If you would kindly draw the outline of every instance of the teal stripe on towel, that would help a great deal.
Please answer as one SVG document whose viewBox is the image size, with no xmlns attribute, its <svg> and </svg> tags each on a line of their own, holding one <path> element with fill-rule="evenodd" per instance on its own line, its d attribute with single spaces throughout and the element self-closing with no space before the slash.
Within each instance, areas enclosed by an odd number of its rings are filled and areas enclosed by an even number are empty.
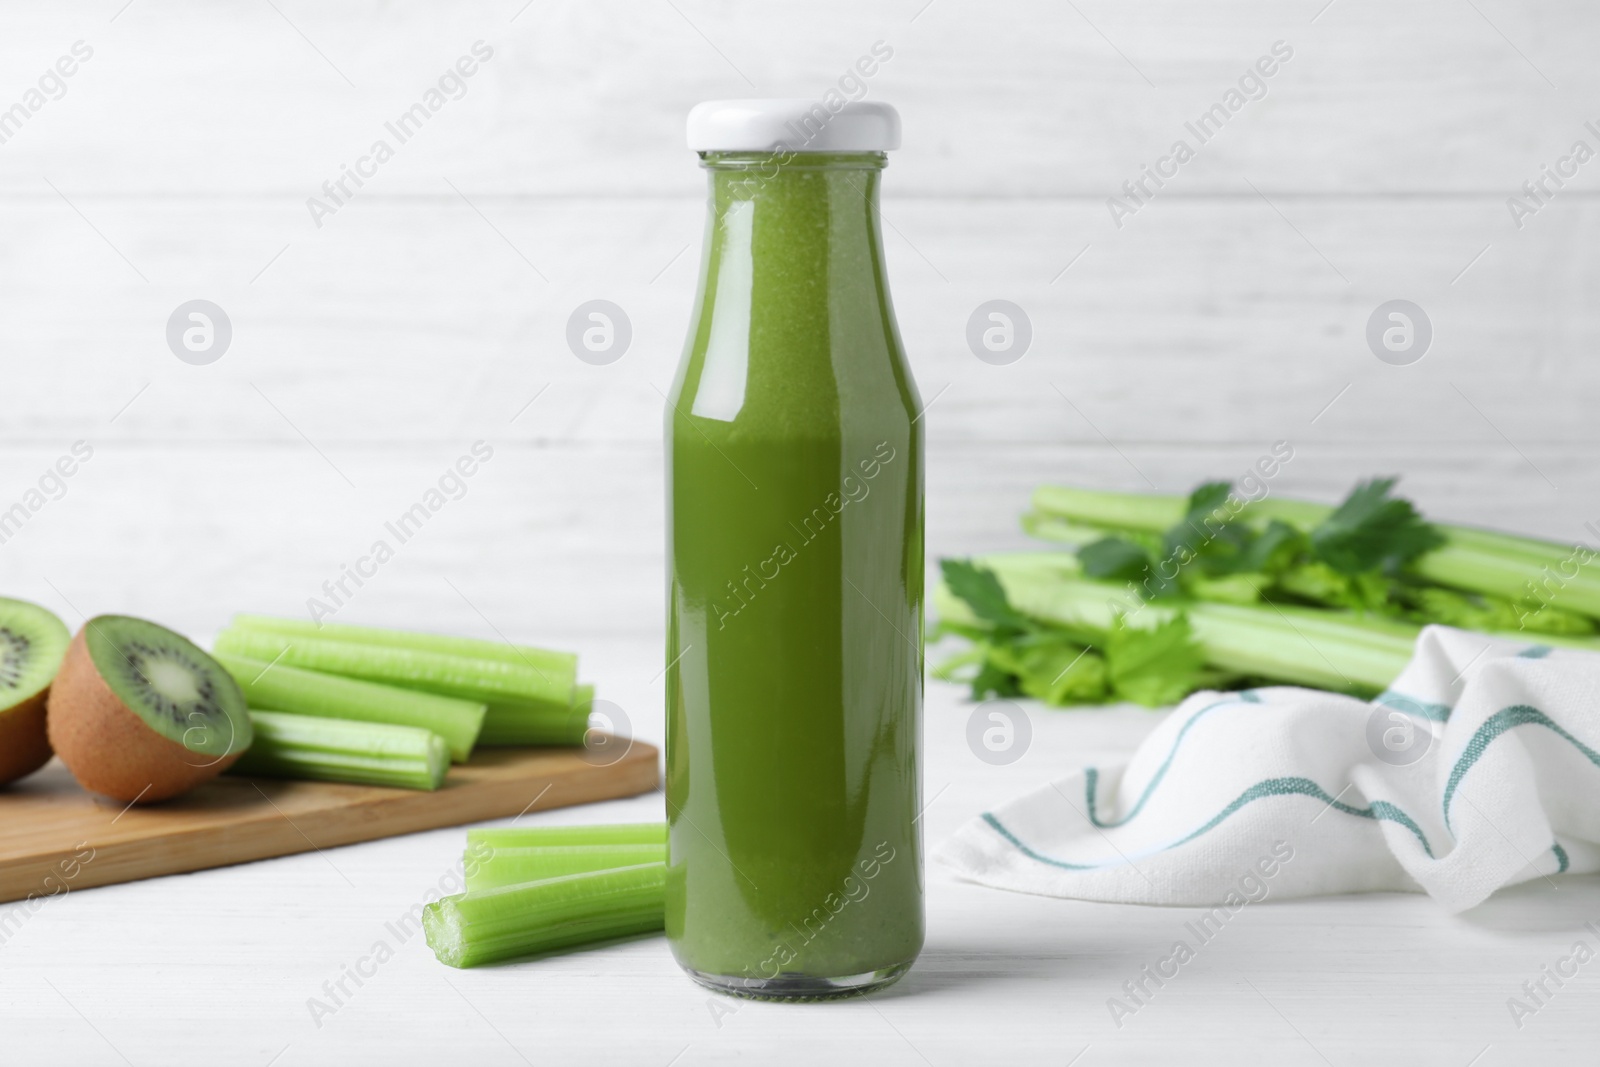
<svg viewBox="0 0 1600 1067">
<path fill-rule="evenodd" d="M 1445 722 L 1453 709 L 1450 705 L 1422 701 L 1410 696 L 1392 690 L 1388 690 L 1373 699 L 1372 704 L 1391 708 L 1409 714 L 1438 722 Z"/>
<path fill-rule="evenodd" d="M 1215 816 L 1194 831 L 1145 855 L 1157 854 L 1190 842 L 1211 830 L 1242 808 L 1258 799 L 1274 796 L 1307 796 L 1324 801 L 1330 808 L 1355 817 L 1392 822 L 1405 827 L 1415 835 L 1426 855 L 1433 859 L 1431 847 L 1419 825 L 1401 809 L 1385 801 L 1376 801 L 1368 808 L 1358 808 L 1339 801 L 1309 779 L 1296 777 L 1283 777 L 1263 780 L 1247 789 Z M 1044 855 L 1028 847 L 992 813 L 986 812 L 981 816 L 995 831 L 1027 857 L 1041 863 L 1067 870 L 1095 870 L 1117 865 L 1115 863 L 1081 864 L 1068 862 Z M 1125 856 L 1122 862 L 1132 863 Z"/>
<path fill-rule="evenodd" d="M 1494 740 L 1518 726 L 1531 724 L 1546 727 L 1573 745 L 1589 759 L 1596 767 L 1600 767 L 1600 755 L 1537 709 L 1526 705 L 1512 705 L 1501 710 L 1490 717 L 1479 727 L 1450 772 L 1443 798 L 1443 815 L 1448 829 L 1451 821 L 1451 803 L 1460 782 Z"/>
<path fill-rule="evenodd" d="M 1252 691 L 1243 691 L 1234 697 L 1215 702 L 1202 709 L 1184 723 L 1166 757 L 1149 782 L 1140 797 L 1125 816 L 1118 820 L 1102 822 L 1099 817 L 1097 802 L 1098 769 L 1093 767 L 1085 768 L 1087 816 L 1092 825 L 1101 828 L 1110 828 L 1124 825 L 1140 812 L 1168 771 L 1187 733 L 1199 720 L 1217 708 L 1244 703 L 1260 704 L 1260 698 Z"/>
</svg>

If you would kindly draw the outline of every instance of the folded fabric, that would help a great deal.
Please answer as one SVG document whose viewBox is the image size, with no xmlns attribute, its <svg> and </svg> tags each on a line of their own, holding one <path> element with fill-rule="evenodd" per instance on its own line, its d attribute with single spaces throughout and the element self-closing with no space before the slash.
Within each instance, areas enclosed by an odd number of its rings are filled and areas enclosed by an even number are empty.
<svg viewBox="0 0 1600 1067">
<path fill-rule="evenodd" d="M 1012 890 L 1091 900 L 1170 905 L 1210 905 L 1324 894 L 1387 890 L 1424 891 L 1452 913 L 1475 906 L 1502 886 L 1600 867 L 1600 653 L 1556 649 L 1432 626 L 1421 632 L 1410 663 L 1388 692 L 1369 702 L 1328 692 L 1289 687 L 1192 694 L 1156 728 L 1125 765 L 1084 768 L 966 823 L 935 856 L 973 881 Z"/>
</svg>

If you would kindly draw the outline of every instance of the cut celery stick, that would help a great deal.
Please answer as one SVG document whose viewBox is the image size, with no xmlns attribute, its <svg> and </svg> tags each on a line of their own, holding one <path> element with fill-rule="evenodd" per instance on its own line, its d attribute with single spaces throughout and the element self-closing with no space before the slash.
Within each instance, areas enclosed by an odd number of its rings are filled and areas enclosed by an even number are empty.
<svg viewBox="0 0 1600 1067">
<path fill-rule="evenodd" d="M 426 941 L 441 962 L 460 968 L 658 930 L 664 927 L 665 863 L 648 864 L 573 875 L 446 897 L 424 908 L 423 919 Z"/>
<path fill-rule="evenodd" d="M 490 704 L 479 739 L 479 744 L 487 746 L 539 745 L 580 746 L 585 743 L 594 692 L 592 684 L 574 687 L 570 707 L 557 711 L 513 705 Z"/>
<path fill-rule="evenodd" d="M 250 710 L 255 740 L 229 771 L 233 774 L 280 777 L 435 790 L 442 784 L 449 765 L 449 751 L 444 739 L 426 730 L 409 726 Z"/>
<path fill-rule="evenodd" d="M 475 860 L 470 849 L 466 860 L 466 887 L 469 892 L 548 879 L 573 874 L 662 862 L 666 861 L 666 847 L 664 841 L 652 844 L 583 845 L 520 848 L 478 849 L 489 853 Z"/>
<path fill-rule="evenodd" d="M 479 743 L 487 747 L 540 745 L 559 746 L 582 746 L 588 729 L 588 712 L 569 708 L 554 713 L 525 708 L 490 704 Z"/>
<path fill-rule="evenodd" d="M 486 846 L 491 849 L 595 845 L 666 844 L 667 830 L 665 822 L 651 823 L 605 824 L 573 826 L 542 826 L 468 829 L 468 845 Z"/>
<path fill-rule="evenodd" d="M 213 655 L 238 682 L 251 707 L 302 715 L 409 726 L 428 730 L 444 739 L 455 762 L 467 760 L 484 719 L 485 707 L 479 703 L 296 668 L 279 663 L 272 664 L 219 650 Z"/>
<path fill-rule="evenodd" d="M 464 656 L 471 658 L 500 660 L 509 663 L 531 666 L 553 676 L 567 676 L 569 686 L 576 679 L 577 659 L 576 654 L 504 642 L 385 628 L 370 627 L 241 613 L 234 616 L 231 628 L 262 631 Z"/>
<path fill-rule="evenodd" d="M 218 635 L 215 646 L 219 652 L 439 694 L 485 703 L 510 704 L 561 711 L 570 708 L 572 685 L 563 679 L 554 679 L 531 665 L 403 648 L 230 627 Z"/>
</svg>

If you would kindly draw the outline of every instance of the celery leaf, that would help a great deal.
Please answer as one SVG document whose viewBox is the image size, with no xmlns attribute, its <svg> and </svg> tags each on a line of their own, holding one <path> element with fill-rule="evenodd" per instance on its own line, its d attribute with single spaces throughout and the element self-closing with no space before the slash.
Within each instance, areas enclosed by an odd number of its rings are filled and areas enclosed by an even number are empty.
<svg viewBox="0 0 1600 1067">
<path fill-rule="evenodd" d="M 965 560 L 944 558 L 941 562 L 941 569 L 945 584 L 951 593 L 966 603 L 978 618 L 995 625 L 1015 630 L 1027 630 L 1034 627 L 1030 620 L 1012 608 L 1001 583 L 993 572 Z"/>
<path fill-rule="evenodd" d="M 1148 706 L 1157 707 L 1175 703 L 1199 686 L 1204 673 L 1204 653 L 1194 638 L 1192 629 L 1186 617 L 1178 615 L 1152 628 L 1134 628 L 1122 619 L 1108 634 L 1104 649 L 1111 689 L 1117 697 Z"/>
<path fill-rule="evenodd" d="M 1316 557 L 1338 572 L 1351 575 L 1367 572 L 1397 573 L 1418 556 L 1443 544 L 1445 539 L 1437 529 L 1427 523 L 1408 500 L 1390 495 L 1397 478 L 1377 478 L 1359 484 L 1338 508 L 1310 532 L 1310 543 Z"/>
<path fill-rule="evenodd" d="M 1152 563 L 1149 553 L 1142 547 L 1120 537 L 1106 537 L 1079 548 L 1076 554 L 1086 577 L 1102 579 L 1116 579 L 1128 581 L 1141 581 L 1150 570 Z"/>
</svg>

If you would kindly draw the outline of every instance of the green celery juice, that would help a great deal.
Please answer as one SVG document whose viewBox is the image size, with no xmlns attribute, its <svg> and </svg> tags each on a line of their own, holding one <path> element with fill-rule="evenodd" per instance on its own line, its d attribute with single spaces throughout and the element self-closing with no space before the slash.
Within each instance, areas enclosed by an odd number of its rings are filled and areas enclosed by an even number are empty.
<svg viewBox="0 0 1600 1067">
<path fill-rule="evenodd" d="M 735 148 L 700 153 L 710 179 L 709 211 L 696 312 L 666 413 L 669 587 L 667 698 L 668 936 L 677 960 L 697 981 L 728 992 L 761 997 L 813 998 L 869 991 L 904 974 L 923 942 L 923 871 L 918 823 L 923 609 L 923 452 L 918 400 L 890 304 L 877 210 L 883 150 L 748 151 Z"/>
</svg>

